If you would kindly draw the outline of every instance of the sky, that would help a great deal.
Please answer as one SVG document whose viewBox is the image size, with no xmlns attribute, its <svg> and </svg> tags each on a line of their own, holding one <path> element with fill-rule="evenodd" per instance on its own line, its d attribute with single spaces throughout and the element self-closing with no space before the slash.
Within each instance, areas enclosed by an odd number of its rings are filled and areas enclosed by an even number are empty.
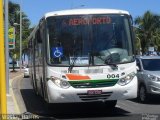
<svg viewBox="0 0 160 120">
<path fill-rule="evenodd" d="M 47 12 L 55 11 L 60 10 L 70 9 L 79 8 L 103 8 L 116 9 L 120 9 L 129 11 L 133 18 L 136 18 L 137 16 L 141 16 L 148 10 L 149 10 L 153 13 L 158 14 L 160 14 L 160 0 L 10 0 L 13 2 L 18 3 L 22 3 L 22 11 L 26 13 L 31 22 L 31 26 L 37 25 L 41 17 Z"/>
</svg>

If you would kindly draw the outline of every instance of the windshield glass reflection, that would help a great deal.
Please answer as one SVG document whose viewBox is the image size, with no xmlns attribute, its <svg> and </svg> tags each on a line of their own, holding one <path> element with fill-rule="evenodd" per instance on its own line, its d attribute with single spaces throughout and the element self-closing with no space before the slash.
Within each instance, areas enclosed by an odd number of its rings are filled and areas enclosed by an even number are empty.
<svg viewBox="0 0 160 120">
<path fill-rule="evenodd" d="M 125 15 L 76 15 L 72 16 L 61 16 L 51 17 L 47 18 L 47 24 L 49 36 L 48 47 L 48 62 L 53 65 L 62 65 L 67 66 L 72 65 L 76 66 L 95 65 L 104 65 L 107 63 L 119 63 L 132 62 L 133 58 L 133 52 L 131 34 L 129 24 L 129 17 Z"/>
</svg>

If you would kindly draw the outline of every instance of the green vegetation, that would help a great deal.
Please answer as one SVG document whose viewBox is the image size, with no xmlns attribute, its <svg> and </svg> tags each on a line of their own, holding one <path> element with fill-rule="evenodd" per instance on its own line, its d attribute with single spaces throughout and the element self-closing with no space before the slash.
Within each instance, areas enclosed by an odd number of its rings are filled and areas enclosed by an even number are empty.
<svg viewBox="0 0 160 120">
<path fill-rule="evenodd" d="M 139 53 L 141 48 L 142 53 L 145 53 L 148 49 L 148 47 L 152 47 L 156 48 L 157 51 L 160 51 L 160 15 L 155 14 L 149 11 L 146 11 L 143 16 L 140 16 L 135 19 L 135 27 L 136 25 L 135 29 L 136 45 L 136 49 L 137 53 Z"/>
<path fill-rule="evenodd" d="M 19 59 L 20 55 L 19 57 L 20 45 L 20 27 L 19 25 L 15 26 L 14 25 L 14 23 L 15 23 L 19 24 L 20 22 L 20 5 L 12 2 L 10 0 L 9 3 L 9 27 L 12 26 L 14 26 L 15 27 L 15 32 L 16 46 L 14 50 L 10 50 L 9 55 L 10 53 L 10 55 L 12 58 L 15 53 L 17 56 L 16 60 L 17 59 Z M 30 28 L 30 25 L 31 23 L 26 14 L 22 11 L 22 54 L 27 54 L 28 39 L 27 41 L 27 39 L 29 35 L 33 29 L 34 28 Z"/>
</svg>

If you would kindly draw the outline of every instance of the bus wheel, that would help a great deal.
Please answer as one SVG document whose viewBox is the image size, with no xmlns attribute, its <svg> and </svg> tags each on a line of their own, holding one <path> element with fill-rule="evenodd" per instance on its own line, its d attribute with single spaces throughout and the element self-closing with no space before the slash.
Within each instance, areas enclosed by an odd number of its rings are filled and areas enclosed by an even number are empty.
<svg viewBox="0 0 160 120">
<path fill-rule="evenodd" d="M 45 106 L 48 111 L 49 109 L 49 111 L 54 109 L 55 108 L 59 108 L 55 106 L 58 104 L 45 102 Z"/>
<path fill-rule="evenodd" d="M 42 77 L 40 83 L 41 81 L 41 94 L 44 99 L 44 89 L 42 79 Z"/>
<path fill-rule="evenodd" d="M 110 109 L 116 108 L 115 107 L 117 103 L 117 100 L 112 100 L 114 101 L 105 101 L 105 106 Z"/>
<path fill-rule="evenodd" d="M 35 83 L 33 81 L 33 89 L 36 95 L 38 95 L 38 93 Z"/>
<path fill-rule="evenodd" d="M 141 85 L 139 88 L 138 97 L 139 101 L 143 103 L 147 102 L 148 100 L 148 96 L 146 88 L 144 85 Z"/>
</svg>

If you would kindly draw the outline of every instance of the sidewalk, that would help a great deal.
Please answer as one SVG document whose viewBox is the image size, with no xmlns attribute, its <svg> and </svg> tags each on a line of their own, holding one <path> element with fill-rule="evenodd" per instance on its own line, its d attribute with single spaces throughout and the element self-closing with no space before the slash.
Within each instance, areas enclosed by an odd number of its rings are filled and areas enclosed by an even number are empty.
<svg viewBox="0 0 160 120">
<path fill-rule="evenodd" d="M 12 83 L 14 79 L 20 79 L 18 78 L 23 77 L 23 70 L 19 71 L 21 70 L 16 70 L 16 72 L 11 72 L 11 71 L 10 69 L 9 76 L 9 94 L 7 94 L 7 114 L 21 114 L 18 112 L 20 112 L 18 107 L 16 99 L 13 93 L 13 88 Z"/>
</svg>

